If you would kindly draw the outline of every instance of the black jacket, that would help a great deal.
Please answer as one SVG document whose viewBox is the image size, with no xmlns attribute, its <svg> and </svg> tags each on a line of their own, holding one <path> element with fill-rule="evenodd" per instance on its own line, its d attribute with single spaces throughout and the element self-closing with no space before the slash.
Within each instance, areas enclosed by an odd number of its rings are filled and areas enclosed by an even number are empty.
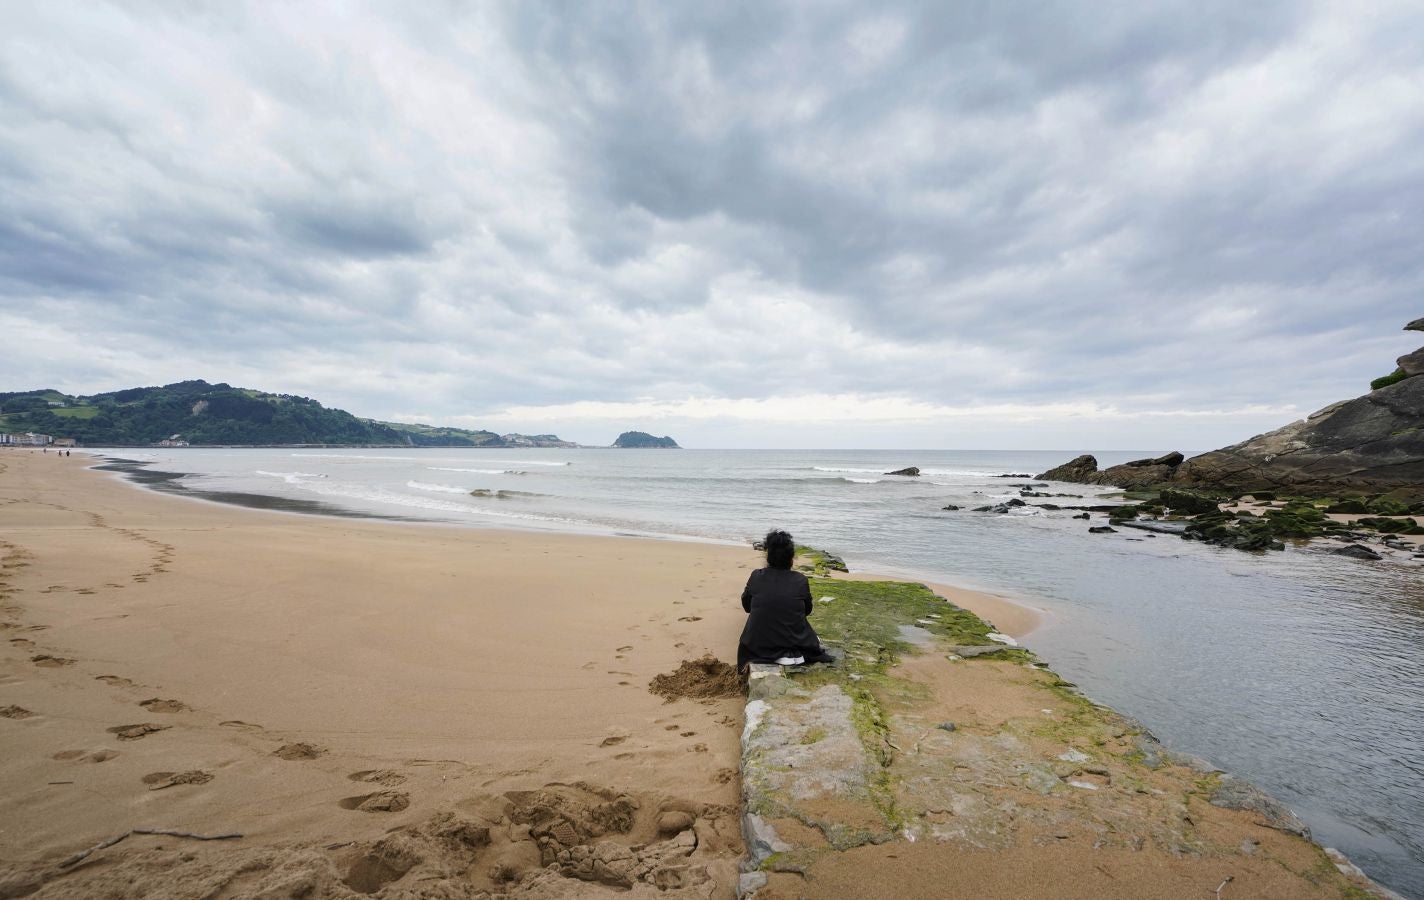
<svg viewBox="0 0 1424 900">
<path fill-rule="evenodd" d="M 738 651 L 738 669 L 750 662 L 772 662 L 781 657 L 806 656 L 807 663 L 824 657 L 817 635 L 806 618 L 814 607 L 806 575 L 792 570 L 767 567 L 753 571 L 742 594 L 742 606 L 749 614 L 740 639 Z"/>
</svg>

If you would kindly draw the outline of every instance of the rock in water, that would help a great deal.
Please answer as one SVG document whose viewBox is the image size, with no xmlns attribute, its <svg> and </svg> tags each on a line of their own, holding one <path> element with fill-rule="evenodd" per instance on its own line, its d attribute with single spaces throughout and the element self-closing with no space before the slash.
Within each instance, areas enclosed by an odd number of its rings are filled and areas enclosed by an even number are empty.
<svg viewBox="0 0 1424 900">
<path fill-rule="evenodd" d="M 918 467 L 911 466 L 904 469 L 883 473 L 887 475 L 914 476 L 918 476 L 921 474 Z"/>
<path fill-rule="evenodd" d="M 1116 530 L 1110 526 L 1093 526 L 1089 528 L 1089 533 L 1099 534 L 1108 533 L 1116 533 Z"/>
<path fill-rule="evenodd" d="M 1383 557 L 1369 548 L 1358 544 L 1352 544 L 1329 551 L 1334 554 L 1358 559 L 1369 560 L 1381 560 Z"/>
<path fill-rule="evenodd" d="M 1096 458 L 1090 454 L 1084 454 L 1063 465 L 1049 470 L 1037 476 L 1037 478 L 1053 481 L 1062 481 L 1076 483 L 1091 483 L 1085 479 L 1098 474 L 1098 464 Z"/>
</svg>

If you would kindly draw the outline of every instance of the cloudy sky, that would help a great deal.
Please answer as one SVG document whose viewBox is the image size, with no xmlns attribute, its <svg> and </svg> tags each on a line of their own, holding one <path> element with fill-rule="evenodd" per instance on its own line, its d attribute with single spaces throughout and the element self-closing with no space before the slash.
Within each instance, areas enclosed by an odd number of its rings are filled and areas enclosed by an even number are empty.
<svg viewBox="0 0 1424 900">
<path fill-rule="evenodd" d="M 51 386 L 77 394 L 196 378 L 309 396 L 367 417 L 541 433 L 599 444 L 634 426 L 695 446 L 1204 449 L 1241 439 L 1363 390 L 1424 336 L 1399 330 L 1424 311 L 1424 9 L 1407 2 L 955 3 L 129 3 L 0 1 L 0 391 Z"/>
</svg>

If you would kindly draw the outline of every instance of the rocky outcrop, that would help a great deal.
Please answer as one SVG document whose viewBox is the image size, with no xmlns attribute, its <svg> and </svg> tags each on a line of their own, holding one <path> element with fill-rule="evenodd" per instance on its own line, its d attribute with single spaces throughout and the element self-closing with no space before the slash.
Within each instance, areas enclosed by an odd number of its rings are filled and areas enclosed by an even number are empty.
<svg viewBox="0 0 1424 900">
<path fill-rule="evenodd" d="M 1297 493 L 1326 495 L 1388 493 L 1403 499 L 1424 499 L 1424 379 L 1409 378 L 1352 400 L 1331 405 L 1298 422 L 1235 445 L 1194 457 L 1180 467 L 1172 480 L 1186 484 L 1235 492 L 1282 489 Z"/>
<path fill-rule="evenodd" d="M 1185 460 L 1176 453 L 1099 470 L 1094 457 L 1086 454 L 1037 477 L 1044 479 L 1135 488 L 1171 485 L 1231 494 L 1281 490 L 1289 493 L 1328 496 L 1382 494 L 1407 502 L 1424 501 L 1424 378 L 1413 377 L 1424 373 L 1423 348 L 1398 359 L 1401 376 L 1362 396 L 1330 405 L 1305 419 L 1248 440 Z M 1406 325 L 1406 330 L 1424 330 L 1424 318 Z"/>
<path fill-rule="evenodd" d="M 1099 471 L 1096 458 L 1089 454 L 1084 454 L 1057 468 L 1049 470 L 1035 477 L 1046 480 L 1105 485 L 1127 488 L 1142 488 L 1162 483 L 1171 479 L 1184 458 L 1180 452 L 1174 451 L 1159 457 L 1135 460 Z"/>
<path fill-rule="evenodd" d="M 912 476 L 919 476 L 921 473 L 918 467 L 911 466 L 902 469 L 884 473 L 887 475 Z"/>
</svg>

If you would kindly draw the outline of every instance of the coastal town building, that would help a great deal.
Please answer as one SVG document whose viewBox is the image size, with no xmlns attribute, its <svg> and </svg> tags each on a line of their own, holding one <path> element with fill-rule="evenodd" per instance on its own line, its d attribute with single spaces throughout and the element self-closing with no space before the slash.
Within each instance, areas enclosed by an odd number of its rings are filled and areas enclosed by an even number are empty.
<svg viewBox="0 0 1424 900">
<path fill-rule="evenodd" d="M 189 446 L 189 442 L 183 440 L 181 434 L 174 434 L 167 438 L 159 441 L 154 445 L 158 447 L 185 447 Z"/>
<path fill-rule="evenodd" d="M 58 447 L 63 447 L 67 448 L 77 446 L 77 441 L 75 438 L 65 437 L 58 437 L 53 439 L 53 446 Z"/>
<path fill-rule="evenodd" d="M 23 433 L 6 433 L 0 434 L 0 446 L 13 446 L 44 447 L 54 442 L 54 438 L 50 435 L 25 432 Z"/>
</svg>

